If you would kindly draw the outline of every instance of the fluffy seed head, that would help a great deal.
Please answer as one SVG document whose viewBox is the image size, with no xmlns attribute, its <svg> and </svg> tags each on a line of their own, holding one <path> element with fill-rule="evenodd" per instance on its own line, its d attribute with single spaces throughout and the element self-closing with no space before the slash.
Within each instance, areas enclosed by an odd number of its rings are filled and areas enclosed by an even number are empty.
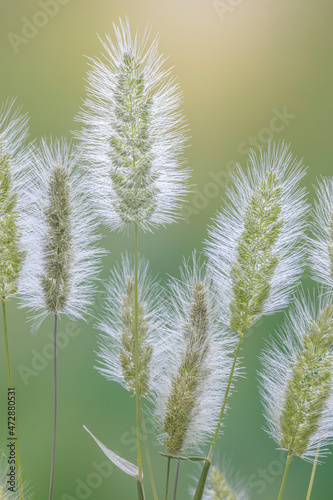
<svg viewBox="0 0 333 500">
<path fill-rule="evenodd" d="M 291 453 L 306 459 L 313 457 L 317 446 L 321 443 L 321 455 L 326 455 L 325 446 L 331 442 L 333 437 L 333 306 L 332 296 L 326 294 L 320 301 L 317 311 L 313 302 L 303 300 L 297 301 L 277 341 L 263 353 L 262 394 L 269 433 L 281 447 Z"/>
<path fill-rule="evenodd" d="M 299 244 L 303 234 L 304 218 L 307 209 L 304 199 L 304 191 L 298 188 L 299 181 L 305 173 L 300 162 L 295 161 L 285 145 L 269 145 L 268 152 L 260 151 L 260 155 L 250 152 L 247 172 L 242 171 L 240 167 L 233 179 L 234 187 L 226 191 L 229 201 L 215 220 L 215 226 L 210 229 L 207 252 L 211 269 L 222 296 L 226 321 L 235 331 L 242 332 L 253 325 L 262 314 L 271 313 L 287 305 L 290 292 L 293 288 L 302 270 L 303 263 L 302 248 Z"/>
<path fill-rule="evenodd" d="M 30 159 L 30 150 L 24 146 L 28 133 L 28 117 L 20 115 L 20 110 L 13 111 L 14 101 L 9 101 L 1 106 L 0 111 L 0 245 L 1 249 L 0 256 L 0 298 L 4 300 L 16 292 L 18 277 L 21 269 L 24 256 L 21 244 L 20 214 L 22 207 L 18 197 L 22 192 L 22 170 L 28 167 Z"/>
<path fill-rule="evenodd" d="M 310 240 L 310 256 L 309 261 L 312 272 L 312 277 L 318 282 L 327 286 L 332 290 L 333 288 L 333 178 L 322 178 L 316 187 L 317 197 L 313 212 L 314 220 L 312 226 L 312 237 Z"/>
<path fill-rule="evenodd" d="M 228 332 L 221 332 L 219 310 L 213 285 L 203 266 L 199 264 L 195 255 L 193 255 L 193 266 L 185 263 L 181 273 L 181 281 L 174 280 L 170 284 L 171 309 L 168 315 L 170 328 L 169 338 L 165 340 L 169 347 L 170 353 L 166 358 L 163 372 L 156 391 L 156 404 L 159 424 L 163 431 L 161 438 L 169 454 L 175 455 L 189 448 L 196 448 L 204 443 L 214 430 L 231 366 L 229 355 L 233 344 Z"/>
<path fill-rule="evenodd" d="M 88 75 L 87 99 L 78 118 L 84 125 L 83 130 L 77 134 L 86 153 L 86 157 L 90 164 L 101 215 L 112 228 L 126 228 L 133 222 L 139 224 L 145 231 L 158 225 L 172 223 L 179 215 L 180 203 L 187 191 L 186 182 L 189 174 L 183 167 L 183 151 L 186 138 L 185 129 L 185 121 L 180 111 L 182 96 L 169 71 L 164 68 L 165 59 L 158 52 L 158 42 L 156 38 L 148 48 L 149 33 L 147 28 L 141 38 L 138 33 L 132 38 L 128 21 L 121 22 L 119 27 L 114 26 L 116 39 L 114 43 L 108 35 L 102 43 L 104 50 L 102 59 L 91 59 L 91 69 Z"/>
<path fill-rule="evenodd" d="M 63 139 L 48 142 L 44 139 L 39 148 L 34 151 L 33 168 L 26 172 L 28 189 L 26 196 L 30 200 L 26 211 L 24 235 L 24 245 L 27 257 L 19 283 L 19 293 L 21 304 L 33 310 L 36 327 L 49 314 L 64 314 L 74 318 L 82 318 L 92 302 L 92 295 L 94 291 L 94 280 L 99 269 L 101 250 L 96 247 L 96 242 L 99 238 L 96 234 L 96 223 L 91 208 L 91 201 L 88 194 L 89 189 L 81 167 L 82 160 L 77 149 Z"/>
<path fill-rule="evenodd" d="M 112 271 L 110 279 L 106 286 L 105 307 L 97 327 L 103 332 L 100 336 L 98 356 L 99 364 L 97 368 L 107 379 L 119 382 L 128 390 L 135 393 L 136 384 L 135 377 L 135 298 L 134 259 L 124 255 L 120 264 Z M 140 259 L 139 266 L 138 293 L 138 337 L 139 367 L 138 371 L 140 392 L 140 396 L 146 396 L 151 389 L 154 380 L 160 369 L 160 357 L 163 353 L 164 310 L 162 290 L 152 276 L 149 270 L 149 266 L 147 261 Z"/>
</svg>

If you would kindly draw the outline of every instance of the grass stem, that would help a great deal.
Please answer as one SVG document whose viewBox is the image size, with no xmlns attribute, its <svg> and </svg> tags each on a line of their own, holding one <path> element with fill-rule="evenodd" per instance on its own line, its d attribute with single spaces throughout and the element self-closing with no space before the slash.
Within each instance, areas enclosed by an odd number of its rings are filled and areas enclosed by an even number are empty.
<svg viewBox="0 0 333 500">
<path fill-rule="evenodd" d="M 316 470 L 318 462 L 319 454 L 321 446 L 321 444 L 320 442 L 317 448 L 315 459 L 313 465 L 312 472 L 308 489 L 306 500 L 310 500 L 311 495 L 314 481 Z"/>
<path fill-rule="evenodd" d="M 283 495 L 285 485 L 289 468 L 292 457 L 292 454 L 289 453 L 287 459 L 284 473 L 282 481 L 278 498 L 278 500 L 281 500 Z"/>
<path fill-rule="evenodd" d="M 165 500 L 168 500 L 169 482 L 170 472 L 170 468 L 171 458 L 170 456 L 168 457 L 167 466 L 166 484 L 165 496 Z"/>
<path fill-rule="evenodd" d="M 54 403 L 53 426 L 53 432 L 52 453 L 51 468 L 50 479 L 49 500 L 52 500 L 53 496 L 54 483 L 55 461 L 56 438 L 57 422 L 57 398 L 58 394 L 57 381 L 57 323 L 58 317 L 56 313 L 54 316 L 54 351 L 53 355 L 54 361 Z"/>
<path fill-rule="evenodd" d="M 143 412 L 141 407 L 141 416 L 143 435 L 144 439 L 145 449 L 148 466 L 149 473 L 154 499 L 154 500 L 158 500 L 158 497 L 155 484 L 152 467 L 149 450 L 147 437 L 145 424 Z"/>
<path fill-rule="evenodd" d="M 141 438 L 141 427 L 140 410 L 141 406 L 140 399 L 139 367 L 139 343 L 138 320 L 138 225 L 139 224 L 135 223 L 135 371 L 136 405 L 137 440 L 137 444 L 138 464 L 139 474 L 138 479 L 141 484 L 142 488 L 142 493 L 144 496 L 143 479 L 142 461 Z"/>
<path fill-rule="evenodd" d="M 177 490 L 179 475 L 181 461 L 179 459 L 177 462 L 177 465 L 175 477 L 174 489 L 173 496 L 173 500 L 176 500 Z"/>
<path fill-rule="evenodd" d="M 8 333 L 7 325 L 6 304 L 5 300 L 1 299 L 2 303 L 3 323 L 4 333 L 5 347 L 7 364 L 8 378 L 8 388 L 13 389 L 11 370 L 9 350 Z M 20 462 L 19 458 L 18 441 L 17 436 L 16 425 L 15 424 L 14 431 L 15 449 L 16 469 L 20 496 L 20 500 L 24 500 L 23 482 L 21 472 Z"/>
</svg>

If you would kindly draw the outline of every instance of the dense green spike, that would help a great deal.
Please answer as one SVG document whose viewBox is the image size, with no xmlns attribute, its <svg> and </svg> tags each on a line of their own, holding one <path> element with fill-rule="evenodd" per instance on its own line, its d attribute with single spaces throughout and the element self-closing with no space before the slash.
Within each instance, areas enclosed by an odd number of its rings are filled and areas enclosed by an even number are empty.
<svg viewBox="0 0 333 500">
<path fill-rule="evenodd" d="M 209 495 L 210 500 L 237 500 L 235 493 L 231 489 L 225 476 L 220 472 L 218 468 L 213 466 L 211 469 L 209 479 L 208 481 Z"/>
<path fill-rule="evenodd" d="M 10 155 L 6 154 L 3 142 L 0 137 L 0 296 L 3 301 L 10 295 L 16 292 L 18 276 L 22 266 L 24 254 L 19 247 L 19 229 L 18 225 L 19 217 L 16 210 L 17 204 L 17 194 L 13 192 L 11 172 Z"/>
<path fill-rule="evenodd" d="M 324 308 L 319 318 L 311 323 L 309 331 L 304 338 L 304 349 L 297 357 L 286 391 L 285 400 L 281 413 L 280 424 L 282 435 L 280 445 L 294 454 L 302 456 L 308 448 L 311 437 L 319 428 L 319 423 L 332 389 L 333 335 L 333 305 L 329 305 Z"/>
<path fill-rule="evenodd" d="M 187 430 L 192 418 L 192 413 L 196 403 L 196 392 L 201 379 L 205 374 L 203 366 L 203 362 L 208 350 L 208 344 L 209 326 L 207 297 L 204 283 L 196 281 L 194 284 L 192 292 L 192 301 L 190 306 L 189 323 L 185 325 L 183 333 L 186 341 L 186 351 L 182 362 L 177 372 L 172 379 L 170 394 L 168 398 L 165 418 L 164 423 L 164 429 L 167 434 L 165 445 L 170 455 L 176 455 L 182 450 L 186 436 Z"/>
<path fill-rule="evenodd" d="M 68 180 L 68 173 L 65 167 L 58 166 L 53 169 L 49 183 L 48 196 L 49 202 L 48 207 L 45 212 L 46 221 L 48 230 L 44 250 L 45 273 L 42 277 L 42 286 L 47 310 L 55 314 L 59 312 L 65 307 L 70 291 L 70 272 L 72 256 L 71 231 L 71 227 L 70 216 L 71 212 L 70 203 L 70 196 Z"/>
<path fill-rule="evenodd" d="M 253 324 L 257 316 L 261 313 L 270 292 L 272 278 L 279 261 L 279 256 L 273 253 L 274 245 L 280 234 L 284 223 L 279 220 L 281 212 L 281 189 L 278 185 L 279 179 L 275 171 L 270 170 L 253 195 L 246 209 L 244 227 L 237 249 L 237 257 L 231 271 L 233 298 L 231 302 L 231 326 L 235 331 L 243 332 Z"/>
<path fill-rule="evenodd" d="M 110 137 L 110 144 L 112 148 L 111 156 L 114 167 L 110 174 L 114 187 L 119 199 L 115 205 L 117 211 L 124 223 L 139 222 L 149 219 L 154 212 L 156 204 L 155 197 L 157 192 L 155 184 L 156 174 L 151 173 L 152 160 L 153 156 L 151 140 L 149 132 L 149 124 L 152 102 L 150 98 L 146 97 L 145 78 L 143 73 L 139 73 L 140 64 L 131 53 L 126 53 L 120 67 L 115 94 L 115 111 L 116 119 L 114 125 L 116 133 Z"/>
<path fill-rule="evenodd" d="M 134 279 L 129 279 L 127 283 L 126 291 L 123 298 L 122 317 L 122 333 L 121 337 L 123 348 L 120 354 L 120 360 L 124 378 L 127 383 L 129 390 L 135 393 L 136 389 L 135 368 L 135 296 Z M 140 396 L 144 396 L 149 391 L 150 365 L 152 354 L 152 345 L 147 345 L 148 331 L 148 326 L 145 317 L 144 307 L 139 296 L 138 311 L 138 328 L 139 350 L 139 376 Z"/>
</svg>

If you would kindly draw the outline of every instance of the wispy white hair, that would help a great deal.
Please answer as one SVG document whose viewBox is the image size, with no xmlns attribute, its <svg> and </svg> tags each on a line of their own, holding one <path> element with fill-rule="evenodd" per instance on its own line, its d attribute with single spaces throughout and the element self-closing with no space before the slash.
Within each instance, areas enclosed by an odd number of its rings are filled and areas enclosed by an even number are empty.
<svg viewBox="0 0 333 500">
<path fill-rule="evenodd" d="M 46 300 L 42 285 L 42 278 L 45 274 L 46 258 L 45 250 L 49 237 L 49 230 L 46 213 L 50 202 L 49 190 L 53 172 L 56 167 L 61 167 L 66 170 L 69 195 L 70 256 L 69 275 L 69 294 L 63 309 L 58 312 L 72 318 L 84 318 L 92 303 L 95 290 L 95 282 L 100 266 L 100 257 L 103 252 L 96 244 L 99 239 L 96 229 L 97 223 L 93 212 L 89 186 L 82 170 L 82 159 L 78 149 L 65 139 L 51 140 L 42 139 L 40 146 L 34 150 L 33 167 L 26 172 L 25 182 L 27 186 L 26 195 L 28 200 L 24 222 L 23 240 L 26 257 L 19 282 L 18 294 L 21 306 L 28 307 L 31 311 L 34 322 L 34 327 L 38 328 L 43 319 L 50 313 L 47 309 Z"/>
<path fill-rule="evenodd" d="M 253 270 L 253 277 L 260 277 L 261 265 L 267 265 L 267 260 L 260 246 L 261 242 L 247 243 L 247 254 L 239 246 L 245 230 L 244 227 L 250 203 L 255 204 L 255 196 L 260 196 L 261 185 L 272 172 L 276 178 L 275 191 L 276 201 L 280 211 L 277 221 L 272 223 L 265 218 L 265 200 L 259 214 L 263 242 L 266 232 L 278 227 L 278 235 L 272 247 L 272 257 L 277 258 L 277 264 L 268 284 L 269 292 L 260 310 L 256 312 L 252 324 L 263 314 L 272 313 L 285 307 L 288 303 L 288 298 L 298 281 L 305 264 L 305 252 L 303 243 L 304 221 L 307 211 L 307 205 L 304 200 L 305 190 L 299 187 L 299 182 L 305 174 L 302 162 L 294 158 L 285 143 L 275 144 L 270 143 L 267 151 L 261 150 L 258 154 L 251 150 L 246 171 L 239 166 L 233 178 L 233 186 L 226 191 L 227 201 L 218 215 L 209 231 L 209 238 L 207 242 L 207 253 L 214 278 L 221 294 L 226 323 L 231 324 L 231 304 L 234 299 L 234 289 L 233 270 L 244 264 Z M 244 277 L 247 295 L 254 297 L 262 285 L 262 279 L 255 285 L 250 274 Z M 249 240 L 251 235 L 249 230 Z"/>
<path fill-rule="evenodd" d="M 312 225 L 312 236 L 310 239 L 309 263 L 311 268 L 313 279 L 322 284 L 327 286 L 333 291 L 333 178 L 322 177 L 316 188 L 317 197 L 313 212 L 314 219 Z"/>
<path fill-rule="evenodd" d="M 295 365 L 305 349 L 305 339 L 311 328 L 316 322 L 327 306 L 333 306 L 333 296 L 324 290 L 319 290 L 319 297 L 305 297 L 304 293 L 294 302 L 282 327 L 277 330 L 275 339 L 268 342 L 261 356 L 262 367 L 260 375 L 260 390 L 266 421 L 266 431 L 271 436 L 281 449 L 285 449 L 281 444 L 282 435 L 281 420 L 282 411 L 285 407 L 286 397 L 288 386 L 292 378 Z M 310 437 L 307 449 L 301 458 L 311 462 L 314 458 L 319 444 L 321 447 L 319 456 L 326 456 L 328 452 L 327 446 L 333 442 L 333 357 L 331 348 L 326 354 L 331 363 L 330 377 L 331 392 L 319 416 L 317 428 Z M 310 414 L 304 414 L 304 420 L 299 422 L 299 429 L 306 427 Z M 319 370 L 321 361 L 317 361 Z M 306 384 L 311 385 L 311 379 Z M 306 411 L 310 412 L 310 408 Z"/>
<path fill-rule="evenodd" d="M 183 199 L 188 190 L 187 186 L 188 172 L 184 167 L 183 151 L 186 140 L 186 122 L 180 110 L 182 95 L 169 70 L 164 68 L 165 58 L 158 54 L 158 41 L 156 37 L 148 47 L 150 29 L 146 29 L 141 37 L 138 32 L 132 37 L 128 20 L 119 22 L 119 27 L 114 24 L 115 42 L 109 34 L 101 41 L 104 51 L 101 58 L 91 58 L 88 76 L 87 97 L 77 119 L 84 124 L 83 130 L 75 134 L 81 141 L 87 159 L 100 214 L 111 228 L 122 229 L 127 228 L 129 222 L 138 222 L 142 230 L 151 230 L 157 226 L 168 224 L 179 218 Z M 140 73 L 144 77 L 143 94 L 135 105 L 144 106 L 149 102 L 149 113 L 143 117 L 133 112 L 131 116 L 138 130 L 145 130 L 145 139 L 141 134 L 129 137 L 125 129 L 127 125 L 124 121 L 125 105 L 128 96 L 118 85 L 125 58 L 128 54 L 137 62 L 136 79 Z M 132 149 L 139 142 L 144 155 L 149 150 L 149 162 L 141 166 L 146 170 L 148 189 L 152 196 L 151 214 L 139 216 L 135 207 L 130 206 L 124 207 L 111 175 L 119 175 L 123 178 L 120 182 L 121 188 L 136 191 L 135 198 L 137 203 L 145 203 L 144 194 L 139 195 L 144 181 L 140 174 L 138 178 L 137 166 Z M 119 142 L 119 152 L 112 143 L 111 138 Z M 132 167 L 126 166 L 128 161 Z"/>
</svg>

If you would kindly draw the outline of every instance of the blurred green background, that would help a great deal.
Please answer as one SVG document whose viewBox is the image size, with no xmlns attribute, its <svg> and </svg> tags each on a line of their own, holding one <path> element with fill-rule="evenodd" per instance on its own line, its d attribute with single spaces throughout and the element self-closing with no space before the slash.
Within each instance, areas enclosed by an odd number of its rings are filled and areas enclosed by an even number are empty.
<svg viewBox="0 0 333 500">
<path fill-rule="evenodd" d="M 31 116 L 31 137 L 69 135 L 77 126 L 73 119 L 84 96 L 84 84 L 87 62 L 83 56 L 96 56 L 101 50 L 96 34 L 113 33 L 112 23 L 127 15 L 133 28 L 143 29 L 148 22 L 152 25 L 152 34 L 160 33 L 160 50 L 167 55 L 184 93 L 184 109 L 191 131 L 191 145 L 187 150 L 188 163 L 193 172 L 192 182 L 196 185 L 184 211 L 185 221 L 157 231 L 155 235 L 141 235 L 140 250 L 150 259 L 153 270 L 163 280 L 167 273 L 176 276 L 183 255 L 189 256 L 193 248 L 202 249 L 210 219 L 219 207 L 235 160 L 245 165 L 248 146 L 264 146 L 270 137 L 291 143 L 293 152 L 310 167 L 304 183 L 313 197 L 312 185 L 319 174 L 332 175 L 332 83 L 333 6 L 331 0 L 228 0 L 216 2 L 209 0 L 112 0 L 56 0 L 52 1 L 0 0 L 0 101 L 16 95 L 19 103 Z M 83 423 L 109 447 L 135 462 L 135 401 L 118 385 L 106 382 L 93 367 L 95 362 L 96 334 L 91 322 L 74 325 L 64 319 L 60 323 L 64 346 L 59 355 L 59 419 L 56 470 L 55 500 L 79 500 L 134 499 L 136 494 L 135 480 L 127 479 L 121 471 L 108 469 L 103 454 L 82 428 Z M 52 425 L 52 364 L 50 357 L 52 322 L 46 321 L 35 336 L 31 336 L 24 311 L 18 310 L 12 300 L 8 308 L 11 354 L 17 398 L 20 454 L 25 478 L 29 479 L 37 500 L 45 500 L 48 494 Z M 262 429 L 264 425 L 257 388 L 256 371 L 259 366 L 258 357 L 265 341 L 283 319 L 283 313 L 265 319 L 245 338 L 243 354 L 247 377 L 237 381 L 237 392 L 231 398 L 231 408 L 225 421 L 225 434 L 219 443 L 220 455 L 230 458 L 234 467 L 252 486 L 252 499 L 276 500 L 282 476 L 282 462 L 285 457 Z M 311 466 L 296 458 L 292 464 L 285 492 L 285 500 L 305 500 Z M 103 278 L 124 251 L 133 247 L 132 238 L 105 231 L 104 245 L 112 252 L 104 259 Z M 328 500 L 333 498 L 332 457 L 318 468 L 312 500 Z M 3 344 L 0 344 L 0 448 L 6 447 L 6 368 Z M 149 423 L 150 444 L 159 491 L 164 487 L 165 461 L 158 456 L 154 430 Z M 187 486 L 193 468 L 185 466 L 180 480 L 179 499 L 188 499 Z M 152 498 L 147 480 L 147 499 Z"/>
</svg>

